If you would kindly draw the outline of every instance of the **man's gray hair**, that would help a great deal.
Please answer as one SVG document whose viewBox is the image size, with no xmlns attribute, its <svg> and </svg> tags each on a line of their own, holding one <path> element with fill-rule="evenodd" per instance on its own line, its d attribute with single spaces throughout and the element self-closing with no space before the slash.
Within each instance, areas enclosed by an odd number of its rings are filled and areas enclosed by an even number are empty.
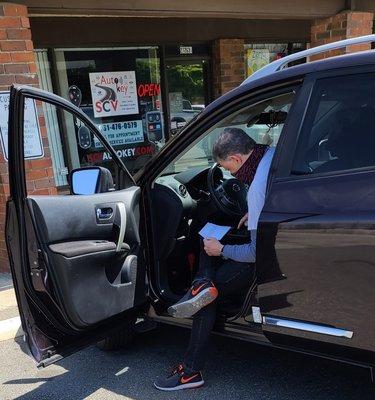
<svg viewBox="0 0 375 400">
<path fill-rule="evenodd" d="M 216 161 L 221 160 L 225 160 L 229 156 L 235 154 L 242 154 L 247 155 L 254 147 L 256 143 L 251 137 L 247 135 L 245 131 L 239 128 L 233 128 L 229 127 L 224 129 L 215 142 L 213 146 L 212 153 L 213 157 Z"/>
</svg>

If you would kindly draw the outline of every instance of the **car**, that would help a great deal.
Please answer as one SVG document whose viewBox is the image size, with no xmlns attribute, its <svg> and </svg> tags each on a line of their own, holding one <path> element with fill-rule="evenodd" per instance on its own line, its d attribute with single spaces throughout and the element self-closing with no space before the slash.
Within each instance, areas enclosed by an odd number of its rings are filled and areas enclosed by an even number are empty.
<svg viewBox="0 0 375 400">
<path fill-rule="evenodd" d="M 176 111 L 172 112 L 170 116 L 171 120 L 171 134 L 174 135 L 180 131 L 188 123 L 200 112 L 204 109 L 205 105 L 192 105 L 190 101 L 186 99 L 182 99 L 182 104 L 183 108 L 182 111 Z"/>
<path fill-rule="evenodd" d="M 243 214 L 242 204 L 225 183 L 229 177 L 214 162 L 210 149 L 218 134 L 227 126 L 242 128 L 258 142 L 265 141 L 276 148 L 268 179 L 266 199 L 258 225 L 256 271 L 245 292 L 223 299 L 219 306 L 215 332 L 226 336 L 363 366 L 373 371 L 375 364 L 374 320 L 375 292 L 375 150 L 375 51 L 367 51 L 286 67 L 288 63 L 329 50 L 375 41 L 375 35 L 329 44 L 286 57 L 261 69 L 241 85 L 208 105 L 177 137 L 167 143 L 135 176 L 131 176 L 115 152 L 87 116 L 71 103 L 51 93 L 25 86 L 11 87 L 9 123 L 9 173 L 11 194 L 7 203 L 6 220 L 6 242 L 26 343 L 39 366 L 47 366 L 89 344 L 99 340 L 106 349 L 130 342 L 133 333 L 152 328 L 155 321 L 191 328 L 191 319 L 174 319 L 167 314 L 167 308 L 185 293 L 196 271 L 199 251 L 199 231 L 207 220 L 234 227 Z M 50 105 L 77 120 L 102 142 L 115 166 L 116 174 L 111 174 L 106 167 L 82 164 L 69 173 L 71 193 L 67 195 L 34 195 L 28 192 L 23 156 L 24 103 L 28 98 Z M 237 243 L 247 239 L 247 232 L 231 229 L 227 240 Z M 61 129 L 64 135 L 71 125 L 67 123 Z"/>
</svg>

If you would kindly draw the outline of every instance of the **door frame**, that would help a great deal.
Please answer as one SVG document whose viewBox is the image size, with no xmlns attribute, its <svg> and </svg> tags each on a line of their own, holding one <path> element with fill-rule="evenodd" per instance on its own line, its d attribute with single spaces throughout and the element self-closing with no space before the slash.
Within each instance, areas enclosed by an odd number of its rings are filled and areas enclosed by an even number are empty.
<svg viewBox="0 0 375 400">
<path fill-rule="evenodd" d="M 80 333 L 72 339 L 70 343 L 67 339 L 67 335 L 73 335 L 67 324 L 62 323 L 58 317 L 44 305 L 44 301 L 39 298 L 32 283 L 28 250 L 28 234 L 26 220 L 31 218 L 27 202 L 26 177 L 24 159 L 23 123 L 25 97 L 46 102 L 66 111 L 79 118 L 101 139 L 104 146 L 118 166 L 120 173 L 120 187 L 137 186 L 121 160 L 105 138 L 85 114 L 78 108 L 66 100 L 48 92 L 33 87 L 12 85 L 10 93 L 9 113 L 9 175 L 11 192 L 6 207 L 6 242 L 11 266 L 11 270 L 23 329 L 30 349 L 35 358 L 40 360 L 39 366 L 46 366 L 111 333 L 127 322 L 122 313 L 111 318 L 110 322 L 103 321 L 93 328 Z M 48 331 L 55 329 L 60 332 L 58 337 L 61 341 L 63 350 L 60 355 L 48 349 L 54 348 L 53 341 L 44 333 L 37 328 L 38 324 L 38 319 Z M 125 311 L 129 317 L 134 314 L 134 308 Z M 41 345 L 45 350 L 42 354 L 39 350 Z M 45 290 L 45 296 L 49 296 Z"/>
</svg>

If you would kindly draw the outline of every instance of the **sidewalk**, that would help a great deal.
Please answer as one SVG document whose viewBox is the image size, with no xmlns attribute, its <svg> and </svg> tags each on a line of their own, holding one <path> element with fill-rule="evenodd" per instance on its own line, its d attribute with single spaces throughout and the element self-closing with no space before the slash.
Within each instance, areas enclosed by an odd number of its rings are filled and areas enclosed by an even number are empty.
<svg viewBox="0 0 375 400">
<path fill-rule="evenodd" d="M 16 299 L 13 287 L 12 279 L 10 273 L 0 273 L 0 341 L 11 339 L 22 335 L 23 334 L 20 321 Z"/>
</svg>

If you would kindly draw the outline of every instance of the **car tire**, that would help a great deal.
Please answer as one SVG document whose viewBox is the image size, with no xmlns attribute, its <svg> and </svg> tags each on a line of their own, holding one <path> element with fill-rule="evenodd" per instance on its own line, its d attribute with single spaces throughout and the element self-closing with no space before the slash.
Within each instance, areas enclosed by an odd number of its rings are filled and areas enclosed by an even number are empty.
<svg viewBox="0 0 375 400">
<path fill-rule="evenodd" d="M 100 350 L 105 351 L 112 351 L 127 347 L 131 344 L 134 338 L 135 331 L 134 329 L 135 321 L 131 322 L 109 336 L 98 342 L 97 341 L 97 346 Z"/>
</svg>

